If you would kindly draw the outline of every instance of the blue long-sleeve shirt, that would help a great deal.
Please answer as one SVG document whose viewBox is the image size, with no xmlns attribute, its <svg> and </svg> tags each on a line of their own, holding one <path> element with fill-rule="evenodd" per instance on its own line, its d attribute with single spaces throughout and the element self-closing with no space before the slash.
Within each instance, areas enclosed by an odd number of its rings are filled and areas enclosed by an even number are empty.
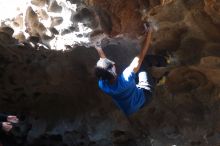
<svg viewBox="0 0 220 146">
<path fill-rule="evenodd" d="M 137 88 L 135 80 L 136 75 L 135 74 L 131 68 L 127 67 L 117 78 L 113 84 L 112 84 L 107 80 L 99 80 L 98 85 L 99 83 L 99 87 L 102 91 L 111 96 L 113 100 L 120 109 L 128 116 L 135 112 L 137 112 L 144 104 L 146 100 L 146 98 L 150 98 L 149 97 L 145 97 L 143 90 L 144 89 Z"/>
</svg>

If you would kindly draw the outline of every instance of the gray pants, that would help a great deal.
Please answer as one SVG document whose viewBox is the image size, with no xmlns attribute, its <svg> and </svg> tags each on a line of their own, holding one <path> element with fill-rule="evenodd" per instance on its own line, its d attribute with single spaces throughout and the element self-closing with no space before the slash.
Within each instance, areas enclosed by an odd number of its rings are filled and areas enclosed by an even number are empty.
<svg viewBox="0 0 220 146">
<path fill-rule="evenodd" d="M 156 80 L 154 79 L 150 73 L 149 68 L 150 67 L 152 66 L 151 62 L 151 58 L 145 58 L 145 59 L 142 64 L 139 71 L 137 73 L 136 86 L 139 88 L 143 89 L 144 95 L 145 93 L 146 100 L 145 104 L 149 103 L 151 101 L 154 90 L 156 84 Z"/>
<path fill-rule="evenodd" d="M 166 66 L 166 59 L 164 57 L 157 55 L 146 55 L 140 69 L 138 73 L 137 72 L 138 76 L 137 87 L 143 89 L 146 99 L 145 105 L 151 101 L 152 97 L 155 87 L 156 83 L 156 79 L 154 78 L 153 78 L 148 69 L 153 66 L 161 67 L 162 66 Z"/>
<path fill-rule="evenodd" d="M 138 83 L 136 85 L 137 87 L 142 89 L 144 93 L 145 97 L 145 103 L 140 107 L 142 108 L 147 104 L 151 102 L 154 89 L 155 85 L 155 82 L 148 71 L 140 71 L 138 74 Z"/>
<path fill-rule="evenodd" d="M 156 80 L 153 78 L 148 69 L 150 67 L 155 66 L 159 67 L 164 66 L 166 66 L 166 59 L 164 57 L 157 55 L 146 55 L 144 59 L 142 64 L 138 73 L 138 76 L 137 87 L 142 89 L 149 94 L 152 94 L 154 92 L 154 88 L 156 84 Z"/>
</svg>

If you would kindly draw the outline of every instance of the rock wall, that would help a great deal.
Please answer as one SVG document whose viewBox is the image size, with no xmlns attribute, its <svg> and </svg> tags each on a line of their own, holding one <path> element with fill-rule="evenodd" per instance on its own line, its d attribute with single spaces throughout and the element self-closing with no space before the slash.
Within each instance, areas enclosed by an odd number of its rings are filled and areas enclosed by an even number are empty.
<svg viewBox="0 0 220 146">
<path fill-rule="evenodd" d="M 164 84 L 158 84 L 151 103 L 128 119 L 122 114 L 112 102 L 111 98 L 101 93 L 97 86 L 96 80 L 93 73 L 93 68 L 99 56 L 92 47 L 71 47 L 66 51 L 57 51 L 48 49 L 43 46 L 37 47 L 32 45 L 27 41 L 20 43 L 12 37 L 13 31 L 6 27 L 1 27 L 0 40 L 0 78 L 1 82 L 0 89 L 0 111 L 25 115 L 24 125 L 29 122 L 33 127 L 23 135 L 23 141 L 19 141 L 19 132 L 14 142 L 23 145 L 98 145 L 102 145 L 157 146 L 171 145 L 184 146 L 218 146 L 220 142 L 220 120 L 219 116 L 220 82 L 220 6 L 219 0 L 120 0 L 86 0 L 83 5 L 74 16 L 75 21 L 83 22 L 93 29 L 92 38 L 103 32 L 110 36 L 109 40 L 103 43 L 104 50 L 108 57 L 118 62 L 117 67 L 119 72 L 129 63 L 139 50 L 144 30 L 143 23 L 147 21 L 151 22 L 157 30 L 153 33 L 152 44 L 150 53 L 162 55 L 168 58 L 169 64 L 172 68 L 167 76 Z M 72 1 L 72 3 L 84 3 L 81 1 Z"/>
</svg>

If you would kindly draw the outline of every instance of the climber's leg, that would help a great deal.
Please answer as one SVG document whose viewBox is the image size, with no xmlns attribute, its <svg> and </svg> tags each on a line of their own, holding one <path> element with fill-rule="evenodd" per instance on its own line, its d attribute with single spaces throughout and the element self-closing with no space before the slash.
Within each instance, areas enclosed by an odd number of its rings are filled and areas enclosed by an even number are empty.
<svg viewBox="0 0 220 146">
<path fill-rule="evenodd" d="M 156 78 L 153 78 L 149 70 L 150 67 L 155 66 L 161 67 L 162 66 L 166 66 L 166 59 L 164 57 L 157 55 L 147 55 L 144 60 L 138 73 L 138 80 L 137 87 L 143 89 L 144 95 L 145 93 L 146 101 L 144 105 L 150 103 L 150 102 L 152 99 L 152 97 L 157 80 Z"/>
</svg>

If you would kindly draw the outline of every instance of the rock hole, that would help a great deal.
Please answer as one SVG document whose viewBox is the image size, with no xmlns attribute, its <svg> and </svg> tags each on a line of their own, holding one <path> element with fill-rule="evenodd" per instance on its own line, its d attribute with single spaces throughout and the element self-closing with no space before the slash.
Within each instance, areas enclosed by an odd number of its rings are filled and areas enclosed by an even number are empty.
<svg viewBox="0 0 220 146">
<path fill-rule="evenodd" d="M 30 64 L 31 63 L 31 59 L 28 58 L 26 61 L 27 64 Z"/>
<path fill-rule="evenodd" d="M 81 135 L 80 139 L 84 139 L 86 137 L 83 135 Z"/>
<path fill-rule="evenodd" d="M 10 84 L 15 85 L 16 85 L 15 80 L 13 75 L 11 75 L 8 77 Z"/>
<path fill-rule="evenodd" d="M 24 93 L 21 93 L 20 96 L 20 98 L 24 98 L 28 96 Z"/>
<path fill-rule="evenodd" d="M 201 145 L 201 142 L 199 141 L 192 141 L 191 144 L 192 146 L 196 146 Z"/>
<path fill-rule="evenodd" d="M 126 132 L 122 131 L 116 130 L 118 131 L 114 131 L 113 134 L 114 137 L 119 137 L 126 134 L 124 133 Z"/>
<path fill-rule="evenodd" d="M 35 92 L 33 93 L 34 97 L 38 97 L 42 94 L 39 92 Z"/>
<path fill-rule="evenodd" d="M 24 91 L 24 88 L 20 87 L 12 89 L 16 92 L 20 91 Z"/>
</svg>

